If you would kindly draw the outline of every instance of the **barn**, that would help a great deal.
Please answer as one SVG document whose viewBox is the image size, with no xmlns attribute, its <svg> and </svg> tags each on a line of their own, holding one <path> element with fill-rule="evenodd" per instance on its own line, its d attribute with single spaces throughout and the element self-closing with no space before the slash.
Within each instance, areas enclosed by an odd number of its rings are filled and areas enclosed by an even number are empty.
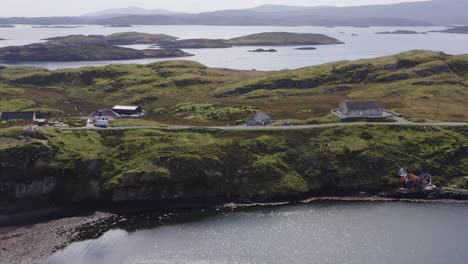
<svg viewBox="0 0 468 264">
<path fill-rule="evenodd" d="M 35 112 L 27 111 L 23 112 L 2 112 L 2 120 L 8 121 L 9 120 L 29 120 L 34 121 L 36 120 L 36 116 Z"/>
<path fill-rule="evenodd" d="M 360 102 L 344 101 L 340 106 L 339 110 L 343 114 L 348 118 L 376 118 L 383 117 L 383 113 L 384 113 L 382 105 L 378 102 L 372 101 L 364 102 Z"/>
</svg>

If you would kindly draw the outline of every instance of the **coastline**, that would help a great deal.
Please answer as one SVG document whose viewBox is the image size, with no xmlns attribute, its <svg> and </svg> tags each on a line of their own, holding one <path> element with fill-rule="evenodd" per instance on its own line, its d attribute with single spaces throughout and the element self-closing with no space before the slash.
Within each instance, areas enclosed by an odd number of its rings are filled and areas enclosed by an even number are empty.
<svg viewBox="0 0 468 264">
<path fill-rule="evenodd" d="M 58 250 L 62 249 L 76 241 L 80 234 L 78 230 L 82 227 L 88 227 L 97 226 L 102 223 L 118 217 L 120 213 L 137 213 L 151 210 L 188 208 L 193 209 L 209 208 L 218 210 L 223 209 L 236 209 L 260 207 L 272 207 L 305 204 L 310 204 L 320 202 L 360 202 L 383 203 L 395 202 L 435 204 L 435 203 L 454 204 L 468 204 L 468 199 L 461 200 L 453 199 L 432 199 L 402 198 L 392 198 L 377 196 L 328 196 L 324 197 L 313 197 L 284 201 L 236 203 L 212 204 L 181 204 L 178 206 L 152 206 L 148 205 L 134 206 L 122 206 L 109 210 L 98 210 L 83 212 L 82 209 L 78 209 L 71 215 L 69 210 L 66 216 L 60 217 L 55 216 L 45 217 L 42 215 L 40 221 L 31 219 L 31 222 L 24 222 L 18 225 L 7 225 L 0 227 L 0 264 L 8 263 L 11 264 L 38 264 L 47 263 L 47 259 Z M 70 209 L 63 209 L 66 211 Z"/>
</svg>

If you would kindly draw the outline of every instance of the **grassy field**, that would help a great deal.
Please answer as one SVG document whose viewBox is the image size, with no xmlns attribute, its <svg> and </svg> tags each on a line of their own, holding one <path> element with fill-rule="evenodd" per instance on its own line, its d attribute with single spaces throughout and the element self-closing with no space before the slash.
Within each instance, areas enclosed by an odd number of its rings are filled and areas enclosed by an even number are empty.
<svg viewBox="0 0 468 264">
<path fill-rule="evenodd" d="M 48 71 L 44 69 L 25 67 L 0 67 L 0 111 L 32 109 L 41 109 L 45 114 L 52 113 L 67 116 L 86 116 L 98 109 L 120 104 L 142 105 L 148 114 L 148 120 L 169 124 L 188 124 L 213 125 L 234 124 L 248 116 L 253 109 L 266 111 L 274 120 L 294 120 L 298 123 L 316 120 L 327 120 L 326 116 L 344 100 L 378 100 L 388 109 L 394 110 L 414 120 L 468 121 L 468 55 L 452 56 L 437 52 L 425 51 L 412 51 L 401 54 L 366 60 L 337 62 L 294 70 L 277 71 L 273 72 L 245 71 L 211 68 L 189 61 L 170 61 L 144 65 L 115 65 L 67 70 Z"/>
</svg>

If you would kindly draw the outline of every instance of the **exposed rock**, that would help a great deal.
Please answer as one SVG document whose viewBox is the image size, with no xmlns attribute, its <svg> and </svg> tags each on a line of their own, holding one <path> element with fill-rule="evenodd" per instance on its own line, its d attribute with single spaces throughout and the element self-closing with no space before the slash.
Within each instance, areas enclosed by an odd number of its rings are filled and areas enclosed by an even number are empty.
<svg viewBox="0 0 468 264">
<path fill-rule="evenodd" d="M 381 66 L 380 69 L 383 70 L 397 70 L 398 68 L 399 67 L 395 64 L 388 64 Z"/>
<path fill-rule="evenodd" d="M 430 81 L 422 81 L 418 82 L 415 82 L 411 84 L 414 85 L 419 85 L 426 86 L 430 86 L 434 84 L 434 82 Z"/>
<path fill-rule="evenodd" d="M 14 188 L 14 195 L 17 200 L 33 199 L 42 198 L 52 192 L 58 184 L 58 180 L 52 177 L 48 177 L 42 180 L 35 180 L 30 183 L 11 183 L 9 184 L 12 189 Z"/>
<path fill-rule="evenodd" d="M 390 74 L 382 76 L 378 76 L 377 78 L 373 77 L 370 78 L 371 80 L 381 82 L 391 82 L 405 80 L 409 79 L 411 76 L 407 73 L 392 73 L 394 74 Z"/>
<path fill-rule="evenodd" d="M 448 66 L 444 66 L 440 65 L 439 66 L 435 66 L 419 70 L 418 70 L 414 72 L 417 76 L 422 77 L 426 77 L 438 74 L 451 72 Z"/>
<path fill-rule="evenodd" d="M 38 131 L 32 130 L 26 129 L 28 130 L 24 130 L 22 135 L 26 137 L 37 139 L 43 140 L 47 140 L 49 138 L 43 133 Z"/>
</svg>

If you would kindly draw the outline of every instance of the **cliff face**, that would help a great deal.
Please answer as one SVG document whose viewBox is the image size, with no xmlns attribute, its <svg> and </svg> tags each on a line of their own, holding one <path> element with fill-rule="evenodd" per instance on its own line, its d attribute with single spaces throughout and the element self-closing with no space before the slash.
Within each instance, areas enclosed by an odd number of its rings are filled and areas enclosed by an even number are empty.
<svg viewBox="0 0 468 264">
<path fill-rule="evenodd" d="M 52 203 L 88 201 L 170 201 L 175 199 L 194 200 L 208 200 L 216 198 L 235 201 L 250 200 L 260 201 L 305 194 L 327 194 L 340 195 L 364 192 L 392 191 L 398 186 L 397 170 L 402 166 L 411 171 L 425 169 L 432 173 L 441 182 L 449 182 L 455 178 L 468 175 L 467 128 L 380 127 L 369 126 L 365 127 L 350 127 L 296 131 L 247 132 L 193 132 L 185 131 L 171 132 L 145 129 L 122 131 L 46 131 L 47 141 L 29 138 L 3 148 L 0 152 L 1 203 L 18 201 L 44 199 Z M 11 134 L 1 140 L 5 142 L 18 136 Z"/>
</svg>

